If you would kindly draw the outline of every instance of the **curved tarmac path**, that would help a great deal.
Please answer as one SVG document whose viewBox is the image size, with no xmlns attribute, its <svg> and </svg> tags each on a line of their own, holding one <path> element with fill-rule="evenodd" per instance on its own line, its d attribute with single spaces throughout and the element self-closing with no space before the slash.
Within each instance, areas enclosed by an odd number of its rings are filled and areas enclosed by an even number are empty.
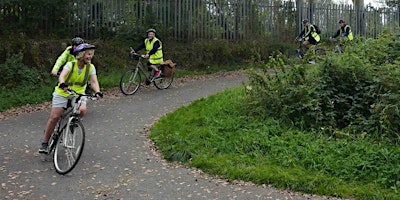
<svg viewBox="0 0 400 200">
<path fill-rule="evenodd" d="M 326 199 L 328 198 L 274 189 L 268 186 L 257 186 L 253 184 L 238 181 L 232 182 L 209 176 L 196 169 L 191 169 L 164 161 L 146 136 L 146 131 L 155 120 L 164 114 L 172 111 L 195 100 L 223 90 L 229 87 L 241 85 L 246 79 L 246 75 L 239 73 L 225 73 L 210 78 L 204 77 L 192 80 L 177 79 L 168 90 L 158 90 L 153 87 L 141 88 L 134 96 L 124 96 L 117 92 L 106 94 L 105 98 L 98 102 L 90 102 L 88 115 L 82 120 L 87 132 L 85 148 L 79 163 L 72 172 L 64 176 L 56 174 L 51 161 L 44 161 L 42 156 L 37 153 L 38 147 L 49 112 L 48 108 L 42 111 L 31 112 L 0 120 L 0 199 L 133 199 L 142 200 L 211 199 Z"/>
</svg>

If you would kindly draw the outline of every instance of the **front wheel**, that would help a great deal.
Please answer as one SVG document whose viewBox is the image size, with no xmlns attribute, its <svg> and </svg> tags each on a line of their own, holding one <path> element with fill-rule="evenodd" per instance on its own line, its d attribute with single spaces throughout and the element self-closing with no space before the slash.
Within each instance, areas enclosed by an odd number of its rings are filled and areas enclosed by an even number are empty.
<svg viewBox="0 0 400 200">
<path fill-rule="evenodd" d="M 174 75 L 172 74 L 171 76 L 167 77 L 163 74 L 162 73 L 159 77 L 154 80 L 154 86 L 155 84 L 156 88 L 161 89 L 165 89 L 169 88 L 173 81 Z"/>
<path fill-rule="evenodd" d="M 85 131 L 83 126 L 80 121 L 74 122 L 70 121 L 64 129 L 59 137 L 55 147 L 54 158 L 54 165 L 56 172 L 63 175 L 69 172 L 75 167 L 79 160 L 82 154 L 85 142 Z"/>
<path fill-rule="evenodd" d="M 123 94 L 127 95 L 131 95 L 135 93 L 138 89 L 140 86 L 141 76 L 137 69 L 130 69 L 123 74 L 120 80 L 120 89 Z"/>
</svg>

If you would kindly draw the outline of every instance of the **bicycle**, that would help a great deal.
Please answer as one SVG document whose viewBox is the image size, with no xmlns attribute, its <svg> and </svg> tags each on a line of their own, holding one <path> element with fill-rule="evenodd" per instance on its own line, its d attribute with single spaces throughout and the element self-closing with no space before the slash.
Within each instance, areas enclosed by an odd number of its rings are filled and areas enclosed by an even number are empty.
<svg viewBox="0 0 400 200">
<path fill-rule="evenodd" d="M 68 89 L 68 93 L 71 95 L 68 98 L 68 103 L 64 110 L 62 115 L 57 123 L 56 127 L 49 141 L 49 150 L 47 155 L 51 155 L 54 149 L 53 160 L 54 166 L 57 173 L 64 175 L 70 172 L 77 164 L 83 152 L 85 141 L 85 130 L 79 116 L 79 108 L 81 104 L 80 102 L 81 98 L 85 96 L 92 100 L 96 100 L 98 98 L 96 96 L 87 94 L 79 94 L 75 91 L 71 89 Z"/>
<path fill-rule="evenodd" d="M 302 38 L 296 38 L 296 40 L 298 44 L 298 49 L 296 49 L 296 52 L 295 57 L 298 58 L 303 59 L 307 51 L 303 46 L 304 39 Z M 313 55 L 319 56 L 326 55 L 326 52 L 324 48 L 318 47 L 316 46 L 318 45 L 313 45 L 309 48 L 312 50 Z"/>
<path fill-rule="evenodd" d="M 347 41 L 345 38 L 346 37 L 338 37 L 336 38 L 331 38 L 331 40 L 333 40 L 336 44 L 332 51 L 334 53 L 340 53 L 338 54 L 344 53 L 345 49 L 345 45 Z"/>
<path fill-rule="evenodd" d="M 169 77 L 165 76 L 164 71 L 164 65 L 158 65 L 157 68 L 162 71 L 159 76 L 155 78 L 154 77 L 155 70 L 153 68 L 149 75 L 147 75 L 147 70 L 144 69 L 144 65 L 142 62 L 143 59 L 145 59 L 145 55 L 138 54 L 133 52 L 130 57 L 134 59 L 139 60 L 138 61 L 135 67 L 124 72 L 120 80 L 120 89 L 123 94 L 128 95 L 133 95 L 139 88 L 143 83 L 146 85 L 154 84 L 156 88 L 161 89 L 165 89 L 169 88 L 173 81 L 174 77 L 173 72 Z"/>
</svg>

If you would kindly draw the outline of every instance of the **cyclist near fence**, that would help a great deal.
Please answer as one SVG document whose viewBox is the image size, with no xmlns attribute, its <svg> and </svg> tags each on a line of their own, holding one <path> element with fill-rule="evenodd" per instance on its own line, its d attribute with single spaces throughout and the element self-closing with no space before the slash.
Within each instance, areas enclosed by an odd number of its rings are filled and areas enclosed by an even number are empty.
<svg viewBox="0 0 400 200">
<path fill-rule="evenodd" d="M 157 65 L 159 65 L 163 62 L 163 58 L 162 43 L 155 35 L 156 34 L 156 30 L 151 28 L 146 31 L 147 35 L 147 38 L 136 48 L 130 52 L 132 54 L 141 50 L 141 49 L 145 49 L 146 53 L 145 57 L 149 59 L 147 64 L 149 67 L 148 72 L 149 70 L 149 74 L 153 68 L 155 71 L 154 78 L 156 78 L 160 76 L 161 72 L 162 71 L 157 68 Z"/>
<path fill-rule="evenodd" d="M 316 45 L 318 44 L 320 40 L 320 36 L 319 36 L 315 27 L 306 19 L 305 18 L 302 22 L 302 23 L 304 27 L 302 31 L 296 38 L 297 39 L 302 38 L 303 40 L 303 46 L 307 49 L 309 49 L 311 45 Z"/>
<path fill-rule="evenodd" d="M 63 66 L 68 62 L 76 60 L 75 56 L 73 54 L 73 50 L 79 45 L 84 43 L 84 41 L 83 39 L 79 37 L 74 37 L 71 42 L 71 46 L 68 46 L 63 52 L 57 59 L 52 69 L 51 74 L 55 76 L 58 76 L 58 73 L 61 72 Z"/>
<path fill-rule="evenodd" d="M 337 31 L 335 35 L 331 36 L 330 39 L 339 38 L 345 38 L 351 41 L 352 39 L 353 41 L 353 33 L 352 33 L 350 25 L 347 25 L 343 19 L 340 19 L 339 22 L 340 27 Z"/>
<path fill-rule="evenodd" d="M 99 83 L 98 83 L 95 66 L 91 62 L 94 55 L 95 47 L 94 45 L 84 43 L 79 45 L 73 50 L 73 54 L 76 58 L 76 61 L 68 62 L 64 67 L 59 77 L 59 84 L 55 88 L 53 93 L 52 106 L 49 119 L 48 119 L 44 133 L 43 140 L 40 148 L 39 149 L 39 153 L 48 153 L 48 142 L 51 135 L 55 128 L 56 124 L 63 112 L 65 107 L 67 106 L 69 93 L 67 92 L 67 88 L 70 88 L 79 93 L 84 93 L 87 86 L 88 81 L 90 80 L 92 89 L 93 89 L 97 97 L 101 98 L 103 95 L 100 91 Z M 80 117 L 82 117 L 87 113 L 86 106 L 86 98 L 82 97 L 81 101 L 80 112 Z"/>
</svg>

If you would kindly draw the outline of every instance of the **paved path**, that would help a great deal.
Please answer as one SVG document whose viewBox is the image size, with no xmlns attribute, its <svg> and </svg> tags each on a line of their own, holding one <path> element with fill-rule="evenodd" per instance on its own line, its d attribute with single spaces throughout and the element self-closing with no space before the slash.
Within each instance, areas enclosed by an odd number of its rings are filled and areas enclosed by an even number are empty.
<svg viewBox="0 0 400 200">
<path fill-rule="evenodd" d="M 177 80 L 169 90 L 157 90 L 153 87 L 142 89 L 134 96 L 110 95 L 98 103 L 90 102 L 89 113 L 83 122 L 87 132 L 86 144 L 81 160 L 72 172 L 64 176 L 58 175 L 55 171 L 51 161 L 43 161 L 42 156 L 36 153 L 48 115 L 48 110 L 26 114 L 0 121 L 0 199 L 122 199 L 153 200 L 198 199 L 324 199 L 324 198 L 276 190 L 267 186 L 256 186 L 252 184 L 239 182 L 229 183 L 222 179 L 210 177 L 198 170 L 190 169 L 166 162 L 160 157 L 146 137 L 144 130 L 150 126 L 161 114 L 169 112 L 183 105 L 187 105 L 194 100 L 216 93 L 228 87 L 241 85 L 246 76 L 222 76 L 217 79 L 191 81 L 181 84 Z"/>
</svg>

